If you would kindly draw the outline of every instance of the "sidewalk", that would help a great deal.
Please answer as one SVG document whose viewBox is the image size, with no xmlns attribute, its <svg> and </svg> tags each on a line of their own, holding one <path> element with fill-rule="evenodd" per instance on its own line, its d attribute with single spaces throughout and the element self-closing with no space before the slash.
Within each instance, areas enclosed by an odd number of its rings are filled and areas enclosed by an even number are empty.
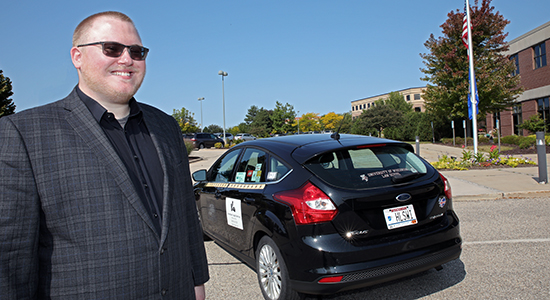
<svg viewBox="0 0 550 300">
<path fill-rule="evenodd" d="M 440 171 L 449 181 L 451 185 L 454 200 L 486 200 L 508 198 L 537 197 L 550 197 L 550 184 L 543 184 L 539 183 L 539 173 L 538 166 L 531 167 L 505 168 L 496 168 L 483 170 L 451 171 Z M 420 156 L 430 162 L 438 161 L 440 156 L 444 155 L 462 158 L 462 149 L 457 147 L 453 147 L 435 144 L 420 144 Z M 524 155 L 536 162 L 538 159 L 536 154 Z M 547 154 L 547 163 L 550 162 L 550 154 Z"/>
</svg>

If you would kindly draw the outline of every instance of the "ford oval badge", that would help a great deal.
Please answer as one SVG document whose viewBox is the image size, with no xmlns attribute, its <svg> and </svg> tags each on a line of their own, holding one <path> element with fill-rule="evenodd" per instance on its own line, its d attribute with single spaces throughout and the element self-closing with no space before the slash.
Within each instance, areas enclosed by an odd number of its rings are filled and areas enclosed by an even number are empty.
<svg viewBox="0 0 550 300">
<path fill-rule="evenodd" d="M 411 199 L 412 197 L 411 195 L 407 193 L 402 193 L 404 194 L 401 194 L 397 196 L 396 195 L 396 200 L 400 202 L 405 202 Z"/>
</svg>

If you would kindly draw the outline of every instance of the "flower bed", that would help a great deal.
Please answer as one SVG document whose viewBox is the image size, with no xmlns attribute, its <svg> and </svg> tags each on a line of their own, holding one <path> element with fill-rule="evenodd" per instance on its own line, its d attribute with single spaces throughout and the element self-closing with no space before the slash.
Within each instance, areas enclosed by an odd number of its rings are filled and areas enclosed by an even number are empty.
<svg viewBox="0 0 550 300">
<path fill-rule="evenodd" d="M 479 152 L 475 154 L 468 150 L 463 150 L 461 159 L 444 155 L 436 162 L 430 163 L 437 169 L 442 170 L 458 170 L 479 169 L 501 167 L 509 167 L 530 166 L 537 165 L 537 163 L 530 159 L 522 156 L 518 157 L 510 156 L 512 155 L 501 156 L 496 146 L 492 146 L 490 153 L 486 157 L 484 153 Z"/>
</svg>

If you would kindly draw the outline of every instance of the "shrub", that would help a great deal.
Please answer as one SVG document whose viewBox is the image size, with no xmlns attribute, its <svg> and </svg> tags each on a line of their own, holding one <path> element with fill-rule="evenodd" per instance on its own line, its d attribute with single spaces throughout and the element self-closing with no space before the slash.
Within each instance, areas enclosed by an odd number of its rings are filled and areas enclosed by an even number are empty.
<svg viewBox="0 0 550 300">
<path fill-rule="evenodd" d="M 223 148 L 223 144 L 220 142 L 217 143 L 213 146 L 217 149 L 219 149 Z"/>
<path fill-rule="evenodd" d="M 506 144 L 519 145 L 519 141 L 520 137 L 516 135 L 508 135 L 510 136 L 505 136 L 501 138 L 501 142 Z"/>
<path fill-rule="evenodd" d="M 186 147 L 187 153 L 188 157 L 194 149 L 193 143 L 189 141 L 184 141 Z"/>
<path fill-rule="evenodd" d="M 484 136 L 479 136 L 478 138 L 478 142 L 481 143 L 489 143 L 491 141 L 488 137 Z"/>
<path fill-rule="evenodd" d="M 536 136 L 529 136 L 525 137 L 521 137 L 519 140 L 519 148 L 522 149 L 526 149 L 532 147 L 534 147 L 536 142 Z"/>
</svg>

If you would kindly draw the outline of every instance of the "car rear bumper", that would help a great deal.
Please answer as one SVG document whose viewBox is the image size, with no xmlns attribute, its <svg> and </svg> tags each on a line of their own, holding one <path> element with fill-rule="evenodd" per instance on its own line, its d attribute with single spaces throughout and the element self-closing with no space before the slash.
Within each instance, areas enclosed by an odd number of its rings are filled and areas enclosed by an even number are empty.
<svg viewBox="0 0 550 300">
<path fill-rule="evenodd" d="M 355 246 L 337 239 L 333 236 L 324 240 L 320 236 L 315 237 L 317 248 L 308 243 L 308 237 L 302 238 L 303 246 L 301 256 L 309 258 L 302 261 L 297 261 L 290 257 L 287 258 L 292 287 L 297 291 L 308 294 L 330 294 L 346 290 L 361 288 L 405 277 L 434 268 L 460 257 L 462 242 L 459 232 L 459 224 L 455 214 L 451 210 L 447 216 L 447 221 L 443 221 L 435 231 L 425 232 L 406 240 L 375 244 L 371 245 Z M 325 278 L 333 278 L 337 276 L 343 276 L 338 282 L 318 283 Z"/>
<path fill-rule="evenodd" d="M 395 263 L 355 272 L 337 274 L 343 276 L 341 281 L 333 283 L 318 283 L 323 278 L 337 275 L 322 276 L 312 282 L 308 282 L 293 280 L 291 282 L 293 289 L 306 294 L 331 294 L 347 290 L 356 289 L 374 285 L 402 278 L 434 268 L 460 257 L 461 251 L 461 244 L 460 242 L 452 247 L 439 251 L 427 254 L 420 254 L 413 258 L 401 260 Z"/>
</svg>

